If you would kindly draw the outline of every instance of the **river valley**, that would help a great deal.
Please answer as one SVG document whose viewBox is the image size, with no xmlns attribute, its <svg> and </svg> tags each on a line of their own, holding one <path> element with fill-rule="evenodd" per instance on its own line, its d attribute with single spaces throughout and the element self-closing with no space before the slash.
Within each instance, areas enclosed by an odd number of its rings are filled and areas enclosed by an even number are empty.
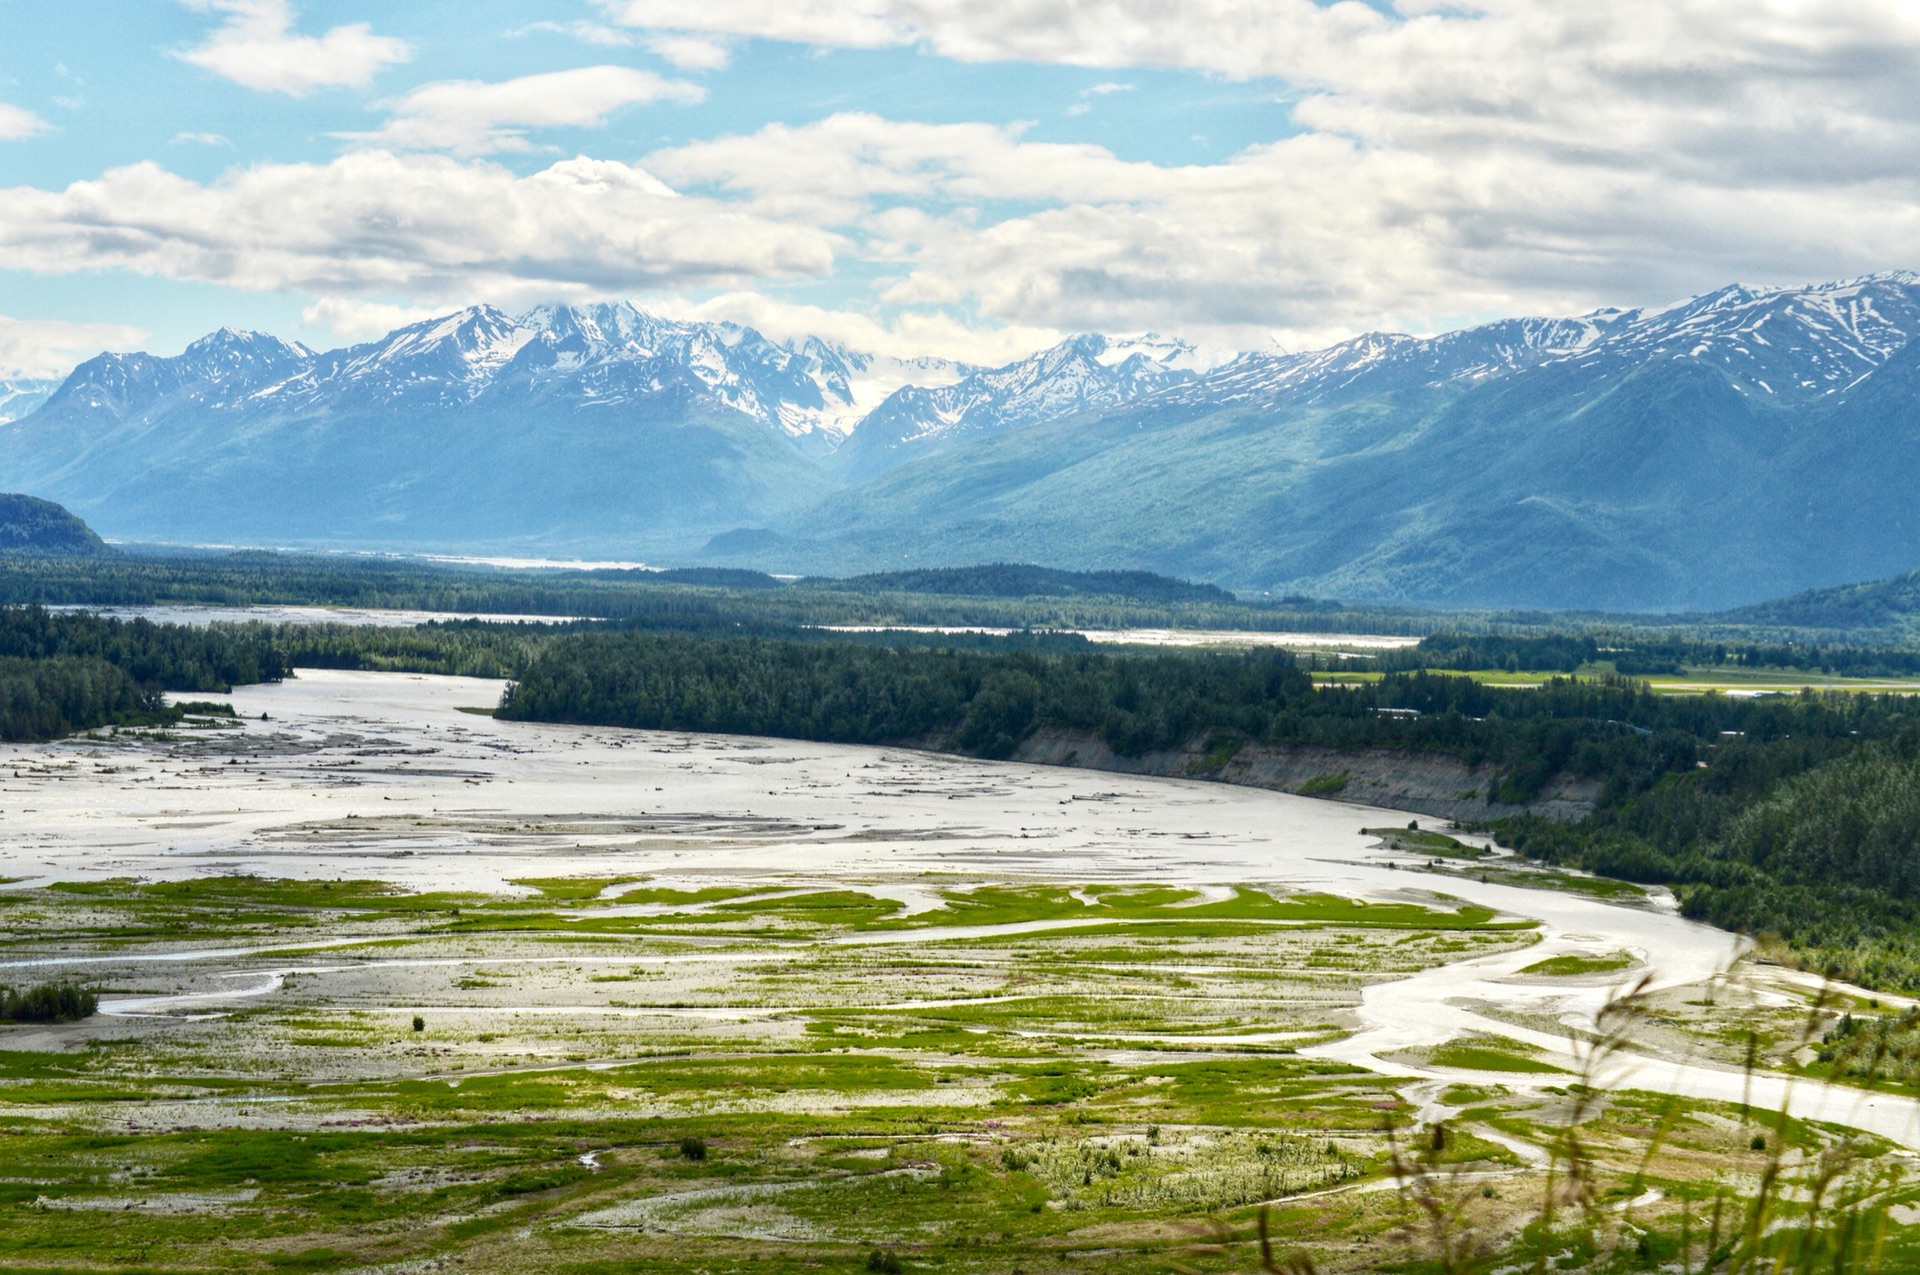
<svg viewBox="0 0 1920 1275">
<path fill-rule="evenodd" d="M 250 1253 L 287 1253 L 286 1228 L 361 1265 L 458 1252 L 484 1265 L 565 1264 L 587 1236 L 620 1236 L 633 1262 L 668 1261 L 687 1242 L 719 1263 L 741 1243 L 789 1254 L 878 1245 L 968 1255 L 984 1209 L 999 1250 L 1114 1251 L 1118 1266 L 1163 1260 L 1204 1216 L 1269 1200 L 1313 1239 L 1320 1191 L 1370 1200 L 1391 1128 L 1455 1124 L 1453 1172 L 1485 1191 L 1486 1227 L 1553 1155 L 1555 1132 L 1581 1084 L 1620 1091 L 1592 1123 L 1630 1128 L 1664 1095 L 1687 1099 L 1696 1117 L 1674 1144 L 1707 1173 L 1749 1142 L 1749 1109 L 1791 1113 L 1802 1138 L 1920 1148 L 1914 1100 L 1786 1075 L 1807 1031 L 1866 996 L 1753 961 L 1738 938 L 1681 918 L 1666 894 L 1529 869 L 1504 855 L 1435 855 L 1392 835 L 1406 814 L 1249 788 L 870 748 L 494 721 L 501 683 L 413 675 L 304 671 L 295 680 L 233 693 L 234 718 L 0 750 L 1 980 L 67 976 L 104 989 L 100 1016 L 77 1025 L 0 1028 L 12 1067 L 0 1115 L 53 1145 L 78 1133 L 123 1140 L 114 1172 L 36 1178 L 35 1242 L 59 1250 L 72 1209 L 121 1214 L 126 1244 L 180 1246 L 221 1218 Z M 365 1227 L 265 1160 L 344 1132 L 309 1175 L 354 1186 Z M 1330 1251 L 1357 1263 L 1396 1233 L 1385 1203 L 1347 1213 Z M 241 1169 L 192 1175 L 193 1147 L 206 1138 L 249 1138 Z M 479 1127 L 500 1119 L 533 1140 L 462 1169 Z M 1629 987 L 1637 1028 L 1617 1053 L 1595 1050 Z M 1761 1075 L 1741 1055 L 1750 1029 L 1761 1046 Z"/>
</svg>

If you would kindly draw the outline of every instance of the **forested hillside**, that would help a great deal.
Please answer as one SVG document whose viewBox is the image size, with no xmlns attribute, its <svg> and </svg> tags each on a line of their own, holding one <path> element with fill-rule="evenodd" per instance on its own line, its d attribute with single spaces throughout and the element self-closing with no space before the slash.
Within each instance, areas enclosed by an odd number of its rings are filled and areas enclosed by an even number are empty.
<svg viewBox="0 0 1920 1275">
<path fill-rule="evenodd" d="M 92 558 L 109 555 L 113 552 L 85 522 L 57 503 L 18 493 L 0 493 L 0 555 L 29 555 L 41 557 L 69 557 Z"/>
</svg>

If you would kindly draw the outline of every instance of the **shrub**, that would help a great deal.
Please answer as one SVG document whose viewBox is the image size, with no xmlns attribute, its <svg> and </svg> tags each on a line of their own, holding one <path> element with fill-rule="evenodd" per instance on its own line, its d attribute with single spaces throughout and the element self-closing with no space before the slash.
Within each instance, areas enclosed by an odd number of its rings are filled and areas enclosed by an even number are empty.
<svg viewBox="0 0 1920 1275">
<path fill-rule="evenodd" d="M 22 991 L 0 988 L 0 1020 L 15 1022 L 53 1023 L 78 1021 L 92 1016 L 98 1010 L 98 998 L 95 992 L 69 983 L 47 983 Z"/>
</svg>

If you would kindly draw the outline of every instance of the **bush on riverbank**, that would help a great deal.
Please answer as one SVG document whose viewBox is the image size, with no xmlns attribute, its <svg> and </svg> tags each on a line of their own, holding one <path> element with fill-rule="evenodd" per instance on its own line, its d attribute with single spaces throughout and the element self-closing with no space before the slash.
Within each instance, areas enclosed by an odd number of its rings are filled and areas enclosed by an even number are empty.
<svg viewBox="0 0 1920 1275">
<path fill-rule="evenodd" d="M 0 1021 L 19 1023 L 58 1023 L 79 1021 L 94 1015 L 99 1007 L 96 992 L 65 982 L 43 984 L 20 991 L 9 988 L 0 988 Z"/>
</svg>

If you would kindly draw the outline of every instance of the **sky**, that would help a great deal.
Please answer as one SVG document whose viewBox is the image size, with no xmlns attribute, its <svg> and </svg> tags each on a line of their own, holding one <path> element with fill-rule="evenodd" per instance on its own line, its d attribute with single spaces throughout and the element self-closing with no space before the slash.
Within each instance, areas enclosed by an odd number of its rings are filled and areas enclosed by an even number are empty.
<svg viewBox="0 0 1920 1275">
<path fill-rule="evenodd" d="M 778 339 L 813 332 L 876 352 L 1002 362 L 1077 331 L 1179 334 L 1210 350 L 1313 348 L 1365 330 L 1437 331 L 1491 318 L 1665 302 L 1733 282 L 1786 285 L 1920 266 L 1920 4 L 1903 0 L 552 0 L 0 0 L 0 377 L 56 376 L 105 347 L 174 353 L 199 334 L 230 324 L 330 348 L 465 305 L 632 299 L 663 314 L 749 323 Z"/>
</svg>

